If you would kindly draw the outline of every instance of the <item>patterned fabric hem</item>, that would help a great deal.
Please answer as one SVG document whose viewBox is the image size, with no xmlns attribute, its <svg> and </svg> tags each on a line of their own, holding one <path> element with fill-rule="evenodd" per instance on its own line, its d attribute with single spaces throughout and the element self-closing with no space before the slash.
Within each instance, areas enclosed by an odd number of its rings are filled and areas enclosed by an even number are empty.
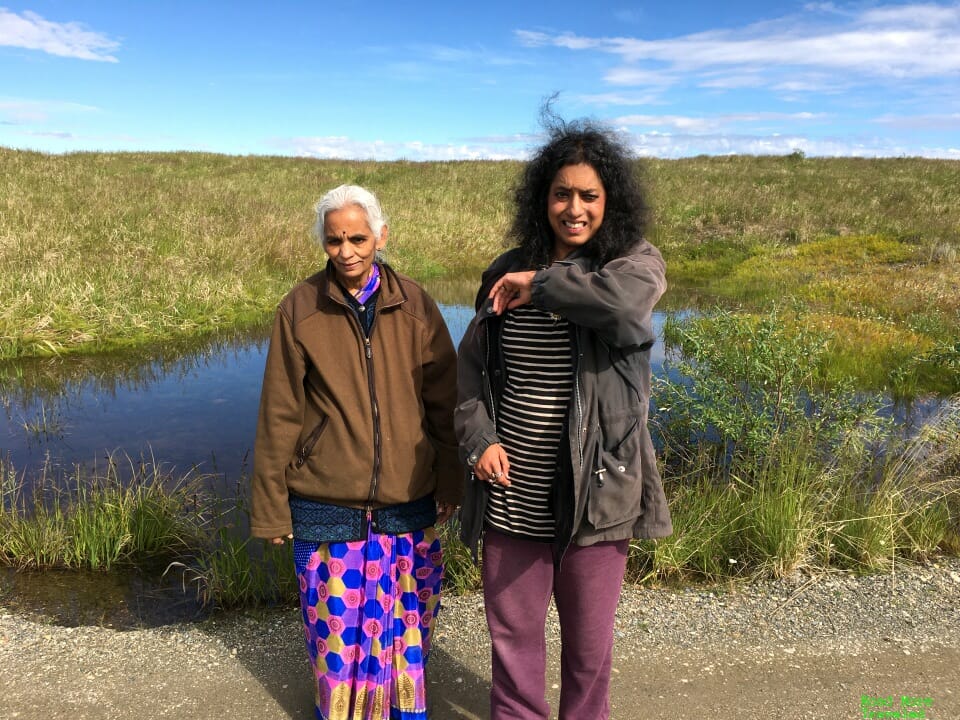
<svg viewBox="0 0 960 720">
<path fill-rule="evenodd" d="M 294 554 L 299 583 L 306 645 L 316 681 L 316 716 L 322 720 L 425 720 L 427 716 L 424 672 L 429 652 L 432 629 L 439 607 L 443 566 L 439 540 L 433 527 L 400 535 L 369 533 L 366 541 L 319 543 L 294 542 Z"/>
</svg>

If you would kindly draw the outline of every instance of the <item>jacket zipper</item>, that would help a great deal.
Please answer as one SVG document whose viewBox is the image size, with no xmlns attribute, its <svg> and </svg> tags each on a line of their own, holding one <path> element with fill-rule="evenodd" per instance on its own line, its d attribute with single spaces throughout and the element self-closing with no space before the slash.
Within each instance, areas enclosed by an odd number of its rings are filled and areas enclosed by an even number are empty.
<svg viewBox="0 0 960 720">
<path fill-rule="evenodd" d="M 490 336 L 488 324 L 483 323 L 485 354 L 485 389 L 487 393 L 487 399 L 489 408 L 495 431 L 497 430 L 497 420 L 496 416 L 497 412 L 495 407 L 492 387 L 491 372 L 492 367 L 490 361 Z"/>
<path fill-rule="evenodd" d="M 297 457 L 295 465 L 299 469 L 305 463 L 307 459 L 329 420 L 329 417 L 325 417 L 314 429 L 306 439 L 297 453 Z"/>
<path fill-rule="evenodd" d="M 573 333 L 574 339 L 574 382 L 576 402 L 577 426 L 577 430 L 578 436 L 577 443 L 579 459 L 579 468 L 582 472 L 584 461 L 584 452 L 583 441 L 586 434 L 586 428 L 583 427 L 583 405 L 581 395 L 581 388 L 579 371 L 581 363 L 580 340 L 578 329 Z"/>
<path fill-rule="evenodd" d="M 368 521 L 371 517 L 372 509 L 379 482 L 381 446 L 381 435 L 379 405 L 375 388 L 371 341 L 369 337 L 365 337 L 364 341 L 367 364 L 367 373 L 371 404 L 373 424 L 374 456 L 374 462 L 367 508 Z M 373 333 L 377 318 L 376 314 L 369 333 Z"/>
<path fill-rule="evenodd" d="M 578 434 L 577 443 L 580 470 L 582 471 L 584 460 L 584 439 L 586 435 L 586 429 L 583 425 L 583 404 L 581 395 L 580 372 L 581 359 L 580 340 L 580 336 L 579 329 L 573 333 L 574 341 L 574 382 L 576 401 L 577 425 Z M 574 266 L 576 263 L 569 260 L 560 260 L 555 264 Z"/>
<path fill-rule="evenodd" d="M 367 522 L 369 527 L 373 522 L 373 507 L 379 482 L 381 446 L 382 442 L 381 438 L 379 405 L 376 393 L 375 386 L 371 338 L 375 329 L 382 308 L 377 307 L 370 329 L 370 337 L 365 334 L 359 319 L 351 307 L 345 303 L 335 299 L 334 301 L 343 306 L 353 321 L 363 341 L 364 351 L 366 362 L 368 389 L 370 396 L 373 425 L 374 454 L 373 461 L 373 468 L 367 502 L 364 507 Z"/>
</svg>

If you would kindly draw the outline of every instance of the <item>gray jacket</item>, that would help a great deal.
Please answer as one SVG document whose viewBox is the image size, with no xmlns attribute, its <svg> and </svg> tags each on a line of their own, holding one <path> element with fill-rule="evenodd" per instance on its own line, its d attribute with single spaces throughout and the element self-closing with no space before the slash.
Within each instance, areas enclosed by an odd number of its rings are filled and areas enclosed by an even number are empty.
<svg viewBox="0 0 960 720">
<path fill-rule="evenodd" d="M 531 304 L 540 309 L 561 315 L 570 321 L 575 380 L 567 417 L 567 440 L 558 459 L 558 476 L 551 507 L 556 521 L 556 545 L 561 555 L 571 541 L 581 546 L 609 540 L 666 537 L 673 531 L 647 423 L 651 375 L 649 357 L 655 335 L 652 325 L 652 308 L 666 289 L 665 266 L 658 249 L 643 239 L 628 254 L 597 268 L 591 258 L 575 252 L 562 261 L 535 272 Z M 486 297 L 491 286 L 505 273 L 527 269 L 521 265 L 519 251 L 514 249 L 498 257 L 484 273 L 477 299 L 478 312 L 468 327 L 459 348 L 458 393 L 455 422 L 462 461 L 471 468 L 489 445 L 498 441 L 496 417 L 505 377 L 499 343 L 502 317 L 494 314 Z M 463 541 L 475 550 L 481 534 L 489 487 L 470 476 L 461 515 Z"/>
</svg>

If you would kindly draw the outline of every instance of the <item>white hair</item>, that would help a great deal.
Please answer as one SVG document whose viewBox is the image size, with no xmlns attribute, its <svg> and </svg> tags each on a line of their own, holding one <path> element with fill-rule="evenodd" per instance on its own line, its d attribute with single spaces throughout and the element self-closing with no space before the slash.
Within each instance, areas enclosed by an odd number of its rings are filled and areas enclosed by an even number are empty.
<svg viewBox="0 0 960 720">
<path fill-rule="evenodd" d="M 360 207 L 365 213 L 368 225 L 374 237 L 378 238 L 387 220 L 375 195 L 363 187 L 345 184 L 328 191 L 315 205 L 316 219 L 313 232 L 322 245 L 325 241 L 324 234 L 324 224 L 326 215 L 330 212 L 339 210 L 348 205 L 355 205 Z"/>
</svg>

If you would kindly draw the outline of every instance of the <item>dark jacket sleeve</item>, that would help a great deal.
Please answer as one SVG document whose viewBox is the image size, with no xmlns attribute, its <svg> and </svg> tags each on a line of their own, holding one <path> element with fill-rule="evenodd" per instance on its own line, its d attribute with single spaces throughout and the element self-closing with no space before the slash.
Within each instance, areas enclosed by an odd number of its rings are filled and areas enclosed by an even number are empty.
<svg viewBox="0 0 960 720">
<path fill-rule="evenodd" d="M 428 318 L 423 349 L 423 378 L 421 396 L 425 411 L 428 435 L 433 443 L 436 455 L 434 468 L 437 480 L 435 495 L 436 501 L 457 505 L 461 505 L 463 493 L 463 472 L 458 458 L 456 437 L 454 431 L 453 415 L 457 397 L 457 356 L 446 325 L 436 304 L 428 300 L 427 305 Z"/>
<path fill-rule="evenodd" d="M 306 362 L 295 339 L 289 318 L 279 308 L 276 314 L 266 361 L 255 441 L 253 471 L 251 486 L 251 532 L 254 537 L 271 538 L 286 536 L 292 529 L 285 476 L 286 468 L 294 454 L 302 426 L 305 401 L 303 379 L 306 373 Z"/>
<path fill-rule="evenodd" d="M 484 329 L 475 317 L 469 325 L 459 346 L 458 359 L 458 400 L 454 416 L 455 426 L 460 448 L 460 458 L 466 466 L 473 466 L 489 445 L 500 442 L 495 429 L 495 425 L 486 401 L 484 356 L 481 338 Z"/>
<path fill-rule="evenodd" d="M 652 343 L 655 337 L 651 321 L 651 314 L 654 306 L 666 289 L 665 264 L 659 251 L 647 241 L 641 241 L 629 255 L 612 260 L 597 270 L 587 270 L 576 262 L 560 262 L 536 272 L 533 281 L 532 304 L 543 310 L 559 314 L 579 326 L 591 328 L 605 341 L 617 348 L 639 347 Z"/>
</svg>

